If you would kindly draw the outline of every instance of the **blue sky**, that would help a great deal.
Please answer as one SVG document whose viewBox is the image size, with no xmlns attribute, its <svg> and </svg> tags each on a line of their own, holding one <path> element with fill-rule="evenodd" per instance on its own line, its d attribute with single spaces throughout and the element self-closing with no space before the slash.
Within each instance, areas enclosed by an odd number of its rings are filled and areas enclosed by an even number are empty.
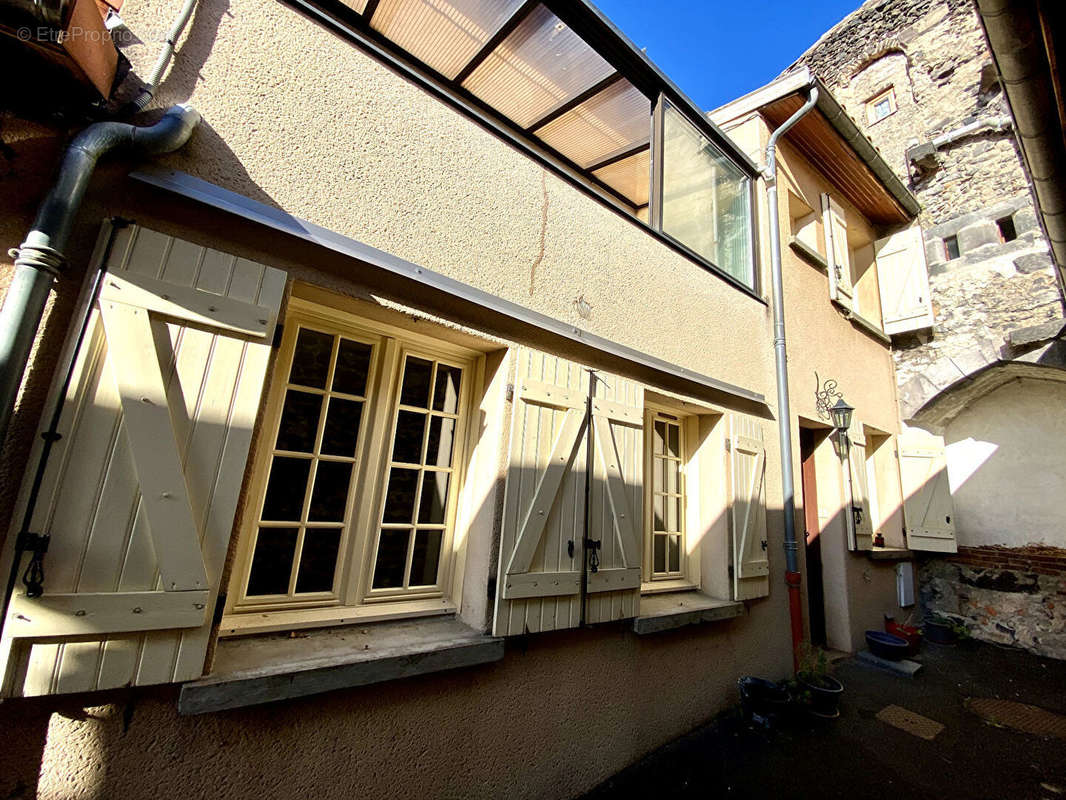
<svg viewBox="0 0 1066 800">
<path fill-rule="evenodd" d="M 858 6 L 863 0 L 685 0 L 591 0 L 639 47 L 646 48 L 651 59 L 702 108 L 710 110 L 769 82 L 788 66 L 826 31 Z"/>
</svg>

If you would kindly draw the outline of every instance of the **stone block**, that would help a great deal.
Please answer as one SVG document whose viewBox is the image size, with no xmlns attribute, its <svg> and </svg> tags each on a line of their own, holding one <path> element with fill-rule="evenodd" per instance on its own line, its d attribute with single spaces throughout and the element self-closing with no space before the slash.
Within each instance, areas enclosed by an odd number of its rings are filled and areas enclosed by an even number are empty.
<svg viewBox="0 0 1066 800">
<path fill-rule="evenodd" d="M 1051 270 L 1053 265 L 1050 254 L 1046 253 L 1038 253 L 1020 256 L 1014 259 L 1013 263 L 1016 269 L 1020 272 L 1026 274 L 1041 271 Z"/>
<path fill-rule="evenodd" d="M 1031 231 L 1039 231 L 1039 226 L 1035 210 L 1031 205 L 1027 205 L 1021 208 L 1013 214 L 1013 221 L 1016 231 L 1019 235 Z"/>
<path fill-rule="evenodd" d="M 986 245 L 1000 243 L 1000 234 L 993 220 L 983 220 L 959 229 L 957 236 L 960 252 L 964 254 Z"/>
<path fill-rule="evenodd" d="M 930 267 L 939 264 L 945 260 L 946 256 L 944 247 L 940 238 L 934 238 L 925 241 L 925 250 L 927 263 Z"/>
</svg>

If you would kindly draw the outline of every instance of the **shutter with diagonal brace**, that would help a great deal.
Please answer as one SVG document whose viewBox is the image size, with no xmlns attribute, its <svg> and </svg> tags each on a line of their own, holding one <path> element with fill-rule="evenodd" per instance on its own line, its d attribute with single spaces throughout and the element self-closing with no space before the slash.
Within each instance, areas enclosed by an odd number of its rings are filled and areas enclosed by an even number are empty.
<svg viewBox="0 0 1066 800">
<path fill-rule="evenodd" d="M 582 365 L 524 348 L 519 350 L 494 627 L 497 636 L 577 627 L 582 617 L 582 543 L 585 536 L 585 479 L 588 432 L 586 422 L 589 373 Z M 595 543 L 597 568 L 587 572 L 586 622 L 593 623 L 636 616 L 639 598 L 643 495 L 643 388 L 629 379 L 596 371 L 592 421 L 593 466 L 588 509 L 588 538 Z"/>
<path fill-rule="evenodd" d="M 923 235 L 920 227 L 916 224 L 908 228 L 876 241 L 874 245 L 884 330 L 889 335 L 932 327 L 934 323 Z"/>
<path fill-rule="evenodd" d="M 867 444 L 864 427 L 857 417 L 853 417 L 852 424 L 848 434 L 849 442 L 848 454 L 851 494 L 849 510 L 852 526 L 849 532 L 855 533 L 851 549 L 868 550 L 873 547 L 873 532 L 867 464 Z"/>
<path fill-rule="evenodd" d="M 733 586 L 734 600 L 744 600 L 769 595 L 769 569 L 765 496 L 765 450 L 760 423 L 746 416 L 731 413 L 728 446 L 728 461 L 730 480 L 730 505 L 729 516 L 732 547 Z"/>
<path fill-rule="evenodd" d="M 284 272 L 135 226 L 115 232 L 99 294 L 62 405 L 58 439 L 50 455 L 29 530 L 50 536 L 42 597 L 28 598 L 20 585 L 13 598 L 4 632 L 5 695 L 40 695 L 189 680 L 202 675 L 211 629 L 211 617 L 230 537 L 286 276 Z"/>
<path fill-rule="evenodd" d="M 901 483 L 904 500 L 904 521 L 908 547 L 913 550 L 954 553 L 957 549 L 953 502 L 947 473 L 943 438 L 912 428 L 901 434 L 898 440 Z"/>
<path fill-rule="evenodd" d="M 826 242 L 828 269 L 828 280 L 830 299 L 849 310 L 852 308 L 853 291 L 851 277 L 850 253 L 848 245 L 845 213 L 842 206 L 829 194 L 822 194 L 823 224 Z"/>
</svg>

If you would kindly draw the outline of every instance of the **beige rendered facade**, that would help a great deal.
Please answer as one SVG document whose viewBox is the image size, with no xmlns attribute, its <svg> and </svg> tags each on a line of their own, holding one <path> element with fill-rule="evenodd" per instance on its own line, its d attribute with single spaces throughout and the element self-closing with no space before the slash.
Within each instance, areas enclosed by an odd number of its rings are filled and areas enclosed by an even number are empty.
<svg viewBox="0 0 1066 800">
<path fill-rule="evenodd" d="M 120 284 L 103 288 L 98 317 L 110 343 L 78 361 L 81 376 L 115 367 L 115 291 L 144 288 L 148 310 L 173 297 L 137 273 L 153 257 L 165 283 L 184 257 L 199 265 L 177 302 L 219 276 L 205 264 L 228 263 L 218 303 L 193 321 L 188 308 L 168 311 L 176 371 L 191 370 L 205 389 L 188 411 L 193 431 L 216 425 L 251 449 L 232 471 L 224 445 L 213 451 L 212 509 L 228 490 L 236 512 L 214 528 L 205 511 L 206 618 L 193 633 L 138 629 L 128 619 L 94 637 L 75 620 L 12 640 L 0 726 L 12 733 L 0 759 L 0 792 L 11 797 L 74 798 L 207 796 L 258 797 L 563 797 L 576 795 L 733 702 L 738 676 L 784 678 L 792 667 L 769 290 L 769 235 L 762 178 L 753 176 L 754 287 L 747 291 L 609 204 L 412 81 L 353 41 L 278 2 L 202 0 L 154 104 L 192 103 L 204 118 L 186 148 L 157 162 L 153 179 L 137 179 L 120 160 L 99 168 L 77 219 L 66 271 L 56 285 L 3 455 L 3 516 L 14 533 L 23 514 L 34 441 L 90 268 L 103 261 Z M 805 458 L 817 473 L 815 537 L 820 541 L 825 644 L 854 651 L 885 613 L 899 615 L 895 564 L 849 548 L 849 523 L 859 538 L 882 532 L 889 556 L 905 547 L 895 438 L 899 431 L 892 358 L 881 325 L 875 271 L 856 271 L 857 320 L 830 303 L 828 271 L 786 245 L 783 261 L 797 495 Z M 328 603 L 278 597 L 275 607 L 239 606 L 256 572 L 253 537 L 270 527 L 260 513 L 267 464 L 278 464 L 286 386 L 305 386 L 295 330 L 302 313 L 335 338 L 328 373 L 335 382 L 346 342 L 376 347 L 359 391 L 327 387 L 315 395 L 368 408 L 355 456 L 332 459 L 319 432 L 312 461 L 380 472 L 402 461 L 389 446 L 404 413 L 457 421 L 456 463 L 432 462 L 423 440 L 419 487 L 448 468 L 451 481 L 424 517 L 421 494 L 402 585 L 388 584 L 367 566 L 386 540 L 367 510 L 389 502 L 381 478 L 366 488 L 366 506 L 348 497 L 343 524 L 301 516 L 298 542 L 334 528 L 348 556 Z M 571 422 L 584 412 L 589 380 L 581 364 L 601 370 L 591 439 L 618 449 L 592 472 L 587 526 L 601 526 L 602 572 L 581 577 L 598 597 L 576 604 L 562 588 L 544 598 L 515 577 L 532 573 L 566 581 L 564 516 L 578 524 L 586 432 L 577 422 L 548 522 L 537 523 L 539 492 Z M 3 131 L 18 160 L 2 184 L 4 249 L 20 245 L 64 145 L 66 131 L 9 115 Z M 872 223 L 786 138 L 779 151 L 782 236 L 791 239 L 796 199 L 816 210 L 824 193 L 835 197 L 854 254 L 909 222 Z M 98 592 L 123 591 L 140 531 L 97 488 L 75 575 L 65 577 L 58 531 L 45 562 L 47 591 L 85 592 L 97 567 L 95 530 L 127 525 L 126 551 L 101 568 L 118 576 Z M 856 409 L 851 454 L 866 447 L 860 474 L 843 466 L 815 394 L 829 378 Z M 124 48 L 136 74 L 148 72 L 159 32 L 181 3 L 125 4 L 124 23 L 145 43 Z M 212 418 L 207 400 L 220 377 L 180 360 L 199 341 L 213 360 L 240 348 L 226 411 Z M 404 392 L 416 358 L 433 364 L 434 387 L 447 368 L 464 370 L 456 400 L 414 402 Z M 443 530 L 436 592 L 410 591 L 421 535 Z M 276 347 L 242 332 L 216 332 L 224 312 L 244 320 L 249 303 L 281 326 Z M 759 164 L 772 126 L 757 113 L 726 126 L 740 148 Z M 227 207 L 165 188 L 194 178 L 256 204 Z M 456 619 L 468 627 L 456 646 L 419 643 L 419 630 Z M 117 465 L 131 412 L 112 398 L 113 438 L 100 446 Z M 86 487 L 62 475 L 45 480 L 59 514 Z M 512 569 L 529 527 L 545 529 L 524 571 Z M 257 368 L 264 388 L 241 400 L 241 381 Z M 241 300 L 241 275 L 254 275 L 257 289 Z M 536 455 L 516 463 L 521 436 Z M 182 462 L 194 502 L 197 471 Z M 850 511 L 862 483 L 861 521 Z M 666 489 L 645 478 L 661 468 Z M 185 453 L 201 452 L 192 431 Z"/>
</svg>

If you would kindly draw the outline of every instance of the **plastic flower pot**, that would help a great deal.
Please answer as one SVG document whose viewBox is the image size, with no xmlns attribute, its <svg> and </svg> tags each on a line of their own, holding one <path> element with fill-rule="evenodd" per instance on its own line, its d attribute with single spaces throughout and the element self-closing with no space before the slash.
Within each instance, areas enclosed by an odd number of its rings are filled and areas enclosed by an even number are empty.
<svg viewBox="0 0 1066 800">
<path fill-rule="evenodd" d="M 923 631 L 926 639 L 934 644 L 947 645 L 951 645 L 955 644 L 957 637 L 954 627 L 950 621 L 936 618 L 927 618 L 923 625 Z"/>
<path fill-rule="evenodd" d="M 897 623 L 894 620 L 886 619 L 885 628 L 886 632 L 899 637 L 907 641 L 908 645 L 907 655 L 916 655 L 919 649 L 922 635 L 920 630 L 913 626 Z"/>
<path fill-rule="evenodd" d="M 767 680 L 750 676 L 741 678 L 738 682 L 742 708 L 745 718 L 763 724 L 768 724 L 779 714 L 787 709 L 790 699 L 788 691 L 777 684 Z"/>
<path fill-rule="evenodd" d="M 829 719 L 839 716 L 839 701 L 844 689 L 843 684 L 831 676 L 822 674 L 814 675 L 807 673 L 799 673 L 797 677 L 798 684 L 809 699 L 808 711 L 818 717 Z"/>
<path fill-rule="evenodd" d="M 868 629 L 865 633 L 865 638 L 869 649 L 872 654 L 881 658 L 894 661 L 902 659 L 909 651 L 909 645 L 906 640 L 893 634 Z"/>
</svg>

